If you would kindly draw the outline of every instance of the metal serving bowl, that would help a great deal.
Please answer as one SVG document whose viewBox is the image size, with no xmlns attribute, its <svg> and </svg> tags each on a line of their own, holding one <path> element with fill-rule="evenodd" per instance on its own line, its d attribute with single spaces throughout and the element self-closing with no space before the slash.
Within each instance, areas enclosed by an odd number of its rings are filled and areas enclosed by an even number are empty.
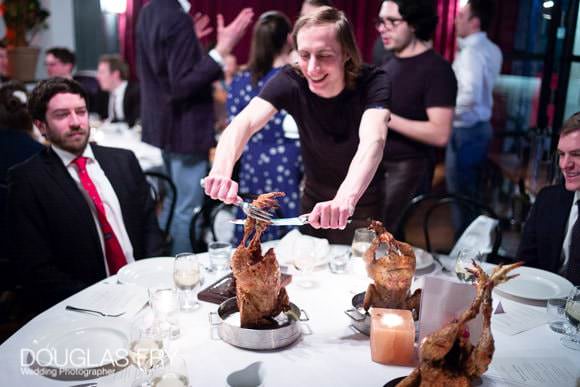
<svg viewBox="0 0 580 387">
<path fill-rule="evenodd" d="M 357 330 L 362 333 L 368 336 L 370 335 L 370 323 L 371 319 L 369 313 L 365 311 L 363 307 L 365 292 L 355 294 L 352 299 L 352 308 L 345 311 L 345 314 L 350 317 L 352 326 Z"/>
<path fill-rule="evenodd" d="M 236 296 L 228 299 L 221 304 L 216 312 L 210 312 L 209 317 L 210 325 L 216 328 L 222 340 L 234 346 L 247 349 L 256 350 L 271 350 L 285 347 L 293 343 L 301 337 L 302 333 L 301 325 L 297 321 L 309 321 L 308 316 L 304 310 L 300 309 L 294 304 L 290 303 L 291 310 L 286 313 L 282 313 L 274 318 L 272 326 L 261 329 L 256 329 L 242 328 L 240 325 L 240 316 L 237 304 Z M 297 316 L 297 320 L 291 316 Z"/>
</svg>

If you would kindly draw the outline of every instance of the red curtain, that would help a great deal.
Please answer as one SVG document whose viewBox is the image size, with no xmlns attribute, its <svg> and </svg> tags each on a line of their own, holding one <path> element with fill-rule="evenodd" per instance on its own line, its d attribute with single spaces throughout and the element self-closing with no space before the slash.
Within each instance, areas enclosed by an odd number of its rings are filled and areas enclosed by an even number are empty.
<svg viewBox="0 0 580 387">
<path fill-rule="evenodd" d="M 298 16 L 303 0 L 190 0 L 192 6 L 191 13 L 201 12 L 210 16 L 213 25 L 215 28 L 215 18 L 218 13 L 223 13 L 227 25 L 243 7 L 252 7 L 257 17 L 263 12 L 274 9 L 284 12 L 293 22 Z M 378 14 L 382 0 L 369 0 L 365 1 L 347 0 L 335 0 L 335 5 L 346 13 L 353 26 L 358 45 L 365 61 L 372 62 L 372 51 L 374 43 L 378 36 L 373 23 Z M 439 17 L 439 23 L 434 38 L 434 49 L 451 62 L 455 52 L 455 35 L 454 20 L 458 10 L 458 0 L 436 0 L 437 10 Z M 121 54 L 129 64 L 132 76 L 135 76 L 135 27 L 139 11 L 148 0 L 127 0 L 127 12 L 120 15 L 119 28 Z M 234 52 L 240 63 L 247 62 L 251 38 L 251 34 L 249 30 L 236 47 Z M 215 38 L 215 32 L 202 42 L 208 46 Z"/>
<path fill-rule="evenodd" d="M 129 65 L 130 73 L 130 78 L 134 80 L 136 79 L 136 48 L 135 44 L 136 38 L 136 30 L 137 18 L 139 11 L 148 0 L 127 0 L 126 12 L 120 15 L 119 16 L 119 25 L 120 54 Z"/>
<path fill-rule="evenodd" d="M 456 46 L 456 41 L 454 21 L 459 8 L 459 0 L 438 0 L 436 3 L 437 9 L 437 13 L 439 17 L 439 22 L 436 29 L 433 42 L 433 46 L 435 50 L 450 62 L 452 62 L 455 54 Z"/>
<path fill-rule="evenodd" d="M 209 15 L 215 27 L 215 17 L 219 12 L 224 16 L 226 24 L 232 20 L 244 6 L 253 8 L 255 15 L 255 19 L 264 12 L 271 10 L 277 10 L 283 12 L 294 22 L 297 18 L 302 4 L 302 0 L 283 1 L 279 0 L 190 0 L 192 5 L 192 13 L 201 12 Z M 334 0 L 336 7 L 343 10 L 353 25 L 356 39 L 364 59 L 370 62 L 372 57 L 372 49 L 374 42 L 378 35 L 374 27 L 374 21 L 377 16 L 382 0 L 355 1 L 351 0 Z M 239 63 L 245 63 L 248 57 L 251 39 L 251 30 L 249 30 L 235 48 L 234 53 L 238 59 Z M 209 43 L 215 37 L 215 33 L 208 37 L 205 43 Z"/>
</svg>

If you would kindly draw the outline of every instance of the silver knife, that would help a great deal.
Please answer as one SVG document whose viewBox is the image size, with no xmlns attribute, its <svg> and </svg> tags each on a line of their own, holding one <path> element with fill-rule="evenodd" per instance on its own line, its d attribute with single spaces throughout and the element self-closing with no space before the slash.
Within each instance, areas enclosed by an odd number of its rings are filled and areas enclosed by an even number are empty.
<svg viewBox="0 0 580 387">
<path fill-rule="evenodd" d="M 300 226 L 308 223 L 308 218 L 309 214 L 304 214 L 297 217 L 289 218 L 284 218 L 272 219 L 270 225 L 273 226 Z M 246 219 L 236 219 L 229 222 L 238 225 L 243 225 Z"/>
<path fill-rule="evenodd" d="M 280 218 L 271 220 L 270 226 L 300 226 L 304 225 L 308 223 L 308 216 L 311 214 L 304 214 L 297 217 L 289 218 Z M 229 222 L 238 225 L 243 225 L 246 219 L 236 219 Z M 351 218 L 346 222 L 351 224 Z"/>
</svg>

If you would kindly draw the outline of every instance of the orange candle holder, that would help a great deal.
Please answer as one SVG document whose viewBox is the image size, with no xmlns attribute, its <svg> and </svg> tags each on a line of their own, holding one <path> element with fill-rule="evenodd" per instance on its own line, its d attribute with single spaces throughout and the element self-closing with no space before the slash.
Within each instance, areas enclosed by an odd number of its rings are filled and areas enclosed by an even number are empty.
<svg viewBox="0 0 580 387">
<path fill-rule="evenodd" d="M 412 313 L 407 310 L 390 309 L 380 308 L 373 308 L 370 310 L 371 318 L 370 343 L 371 347 L 371 356 L 373 361 L 381 364 L 410 366 L 415 363 L 414 345 L 415 333 L 415 328 Z"/>
</svg>

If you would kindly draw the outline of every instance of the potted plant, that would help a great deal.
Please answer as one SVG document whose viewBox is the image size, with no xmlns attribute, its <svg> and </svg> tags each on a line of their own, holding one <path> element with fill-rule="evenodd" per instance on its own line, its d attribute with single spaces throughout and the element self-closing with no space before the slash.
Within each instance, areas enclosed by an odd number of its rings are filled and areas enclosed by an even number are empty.
<svg viewBox="0 0 580 387">
<path fill-rule="evenodd" d="M 8 47 L 9 67 L 9 73 L 12 78 L 22 81 L 31 81 L 35 79 L 36 65 L 40 49 L 37 47 L 31 47 L 30 42 L 36 33 L 47 27 L 46 21 L 50 14 L 46 9 L 42 8 L 39 0 L 4 0 L 2 6 L 5 23 L 7 28 L 6 41 Z"/>
</svg>

